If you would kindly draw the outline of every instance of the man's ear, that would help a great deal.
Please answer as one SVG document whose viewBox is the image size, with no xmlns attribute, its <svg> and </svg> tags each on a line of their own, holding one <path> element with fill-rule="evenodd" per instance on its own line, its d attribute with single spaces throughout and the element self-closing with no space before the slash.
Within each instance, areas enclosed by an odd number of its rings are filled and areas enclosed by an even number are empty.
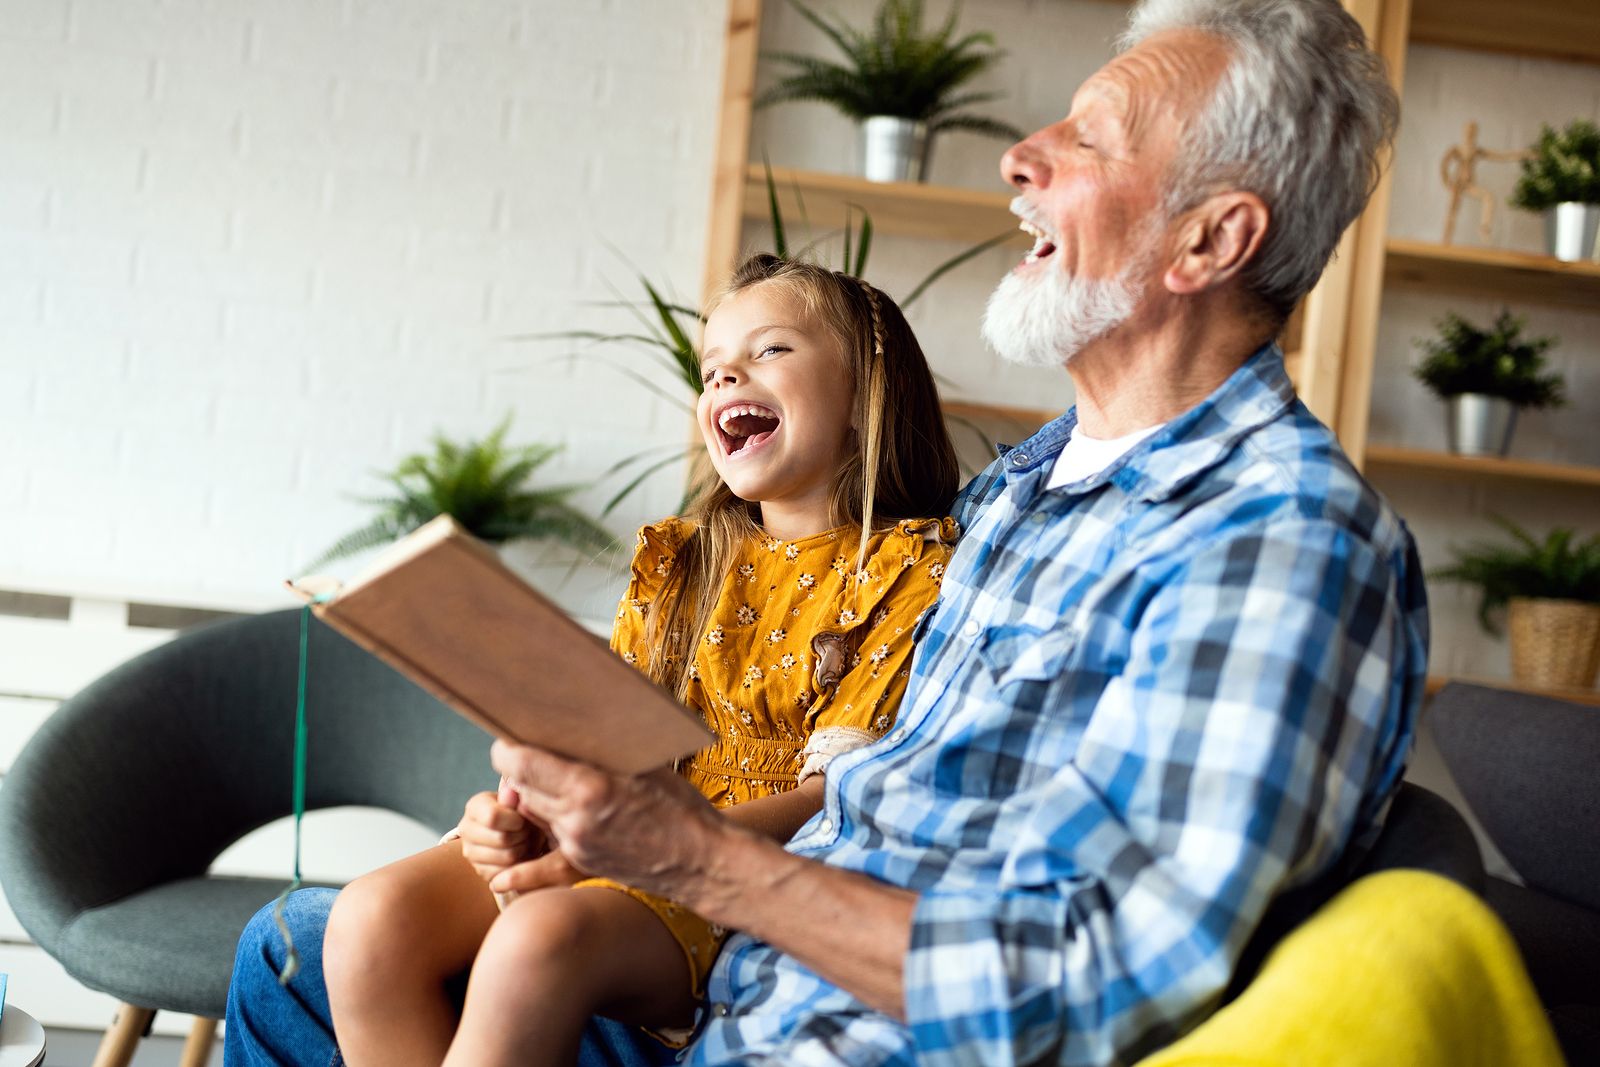
<svg viewBox="0 0 1600 1067">
<path fill-rule="evenodd" d="M 1236 276 L 1257 255 L 1270 223 L 1270 211 L 1261 198 L 1250 192 L 1232 191 L 1211 198 L 1189 213 L 1179 228 L 1179 239 L 1173 261 L 1162 278 L 1166 288 L 1175 295 L 1191 295 L 1216 286 Z"/>
</svg>

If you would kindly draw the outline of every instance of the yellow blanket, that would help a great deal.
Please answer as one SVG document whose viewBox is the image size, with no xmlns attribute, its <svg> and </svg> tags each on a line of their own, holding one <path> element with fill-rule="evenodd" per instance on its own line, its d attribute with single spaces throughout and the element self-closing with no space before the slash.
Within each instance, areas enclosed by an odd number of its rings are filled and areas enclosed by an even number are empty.
<svg viewBox="0 0 1600 1067">
<path fill-rule="evenodd" d="M 1418 870 L 1391 870 L 1368 876 L 1349 886 L 1276 947 L 1257 976 L 1240 997 L 1175 1044 L 1140 1062 L 1140 1067 L 1552 1067 L 1564 1062 L 1511 936 L 1484 903 L 1452 881 Z"/>
</svg>

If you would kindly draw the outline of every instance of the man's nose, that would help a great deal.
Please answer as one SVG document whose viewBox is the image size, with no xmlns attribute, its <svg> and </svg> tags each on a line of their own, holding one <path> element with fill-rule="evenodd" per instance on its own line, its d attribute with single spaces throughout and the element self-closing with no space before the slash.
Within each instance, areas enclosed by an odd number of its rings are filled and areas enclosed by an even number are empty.
<svg viewBox="0 0 1600 1067">
<path fill-rule="evenodd" d="M 1049 165 L 1038 142 L 1039 134 L 1037 133 L 1012 146 L 1002 157 L 1000 165 L 1003 180 L 1021 190 L 1030 187 L 1045 187 L 1049 184 L 1051 173 Z"/>
</svg>

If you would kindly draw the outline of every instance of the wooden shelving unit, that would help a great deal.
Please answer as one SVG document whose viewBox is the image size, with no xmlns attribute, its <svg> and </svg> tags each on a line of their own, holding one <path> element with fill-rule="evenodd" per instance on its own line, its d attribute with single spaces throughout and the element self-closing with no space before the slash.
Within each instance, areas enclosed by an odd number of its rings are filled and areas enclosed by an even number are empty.
<svg viewBox="0 0 1600 1067">
<path fill-rule="evenodd" d="M 1440 245 L 1392 238 L 1386 242 L 1385 282 L 1474 294 L 1514 302 L 1533 302 L 1573 306 L 1588 309 L 1600 308 L 1600 262 L 1565 262 L 1545 256 L 1480 247 Z"/>
<path fill-rule="evenodd" d="M 1471 0 L 1414 0 L 1409 39 L 1417 42 L 1572 61 L 1600 63 L 1600 5 L 1591 0 Z"/>
<path fill-rule="evenodd" d="M 1600 489 L 1600 468 L 1507 458 L 1473 457 L 1401 447 L 1369 444 L 1366 454 L 1368 469 L 1373 472 L 1394 471 L 1425 473 L 1477 478 L 1506 479 Z"/>
</svg>

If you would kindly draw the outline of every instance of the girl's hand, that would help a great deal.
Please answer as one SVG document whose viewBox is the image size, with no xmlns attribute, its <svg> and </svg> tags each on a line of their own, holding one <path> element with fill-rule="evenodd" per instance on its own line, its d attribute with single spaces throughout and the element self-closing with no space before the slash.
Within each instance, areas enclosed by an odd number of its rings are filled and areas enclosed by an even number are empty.
<svg viewBox="0 0 1600 1067">
<path fill-rule="evenodd" d="M 458 830 L 462 844 L 462 855 L 486 883 L 506 869 L 538 857 L 549 850 L 545 835 L 536 825 L 516 810 L 518 800 L 514 788 L 503 782 L 499 793 L 482 792 L 468 799 Z"/>
</svg>

